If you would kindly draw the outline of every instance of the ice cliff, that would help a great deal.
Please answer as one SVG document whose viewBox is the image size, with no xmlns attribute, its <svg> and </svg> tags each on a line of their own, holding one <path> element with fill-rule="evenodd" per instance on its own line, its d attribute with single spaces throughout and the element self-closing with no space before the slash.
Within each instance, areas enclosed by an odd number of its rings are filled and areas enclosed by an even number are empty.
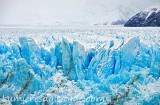
<svg viewBox="0 0 160 105">
<path fill-rule="evenodd" d="M 21 37 L 18 44 L 14 43 L 8 45 L 4 43 L 0 43 L 0 104 L 10 104 L 17 105 L 21 104 L 30 105 L 38 105 L 45 104 L 43 105 L 76 104 L 94 105 L 97 104 L 105 105 L 118 104 L 137 104 L 144 105 L 142 104 L 151 105 L 151 104 L 158 105 L 160 101 L 160 60 L 160 46 L 158 43 L 152 46 L 148 46 L 140 41 L 139 37 L 134 37 L 130 39 L 127 43 L 121 43 L 118 48 L 114 48 L 114 41 L 111 41 L 108 48 L 103 47 L 99 50 L 93 49 L 86 50 L 83 45 L 75 41 L 71 42 L 63 38 L 62 41 L 56 43 L 53 47 L 48 50 L 40 46 L 31 38 L 25 37 Z M 75 101 L 64 100 L 62 101 L 56 100 L 57 96 L 60 99 L 66 97 L 67 99 L 71 99 L 75 98 Z M 100 97 L 104 97 L 105 100 L 88 100 L 94 98 L 98 99 Z M 52 98 L 54 100 L 50 101 L 43 100 L 43 98 L 48 99 Z M 7 97 L 12 99 L 16 98 L 18 99 L 8 101 Z M 40 101 L 37 102 L 35 99 L 37 96 Z M 21 97 L 25 98 L 22 100 L 18 100 Z M 28 102 L 28 97 L 30 99 Z"/>
</svg>

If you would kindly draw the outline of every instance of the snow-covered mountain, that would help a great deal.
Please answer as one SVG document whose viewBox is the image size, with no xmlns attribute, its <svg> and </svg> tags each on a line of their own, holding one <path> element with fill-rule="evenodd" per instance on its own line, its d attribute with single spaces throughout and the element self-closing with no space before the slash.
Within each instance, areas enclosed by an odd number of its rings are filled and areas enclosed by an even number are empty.
<svg viewBox="0 0 160 105">
<path fill-rule="evenodd" d="M 160 5 L 154 5 L 152 6 L 151 6 L 145 10 L 137 14 L 130 19 L 128 21 L 125 25 L 125 26 L 132 27 L 138 27 L 153 26 L 160 26 Z"/>
</svg>

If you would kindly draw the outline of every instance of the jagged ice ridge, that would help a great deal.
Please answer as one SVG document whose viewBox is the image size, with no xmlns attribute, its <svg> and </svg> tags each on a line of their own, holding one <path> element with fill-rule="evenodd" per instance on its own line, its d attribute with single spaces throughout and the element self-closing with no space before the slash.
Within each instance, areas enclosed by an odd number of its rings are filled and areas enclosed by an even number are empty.
<svg viewBox="0 0 160 105">
<path fill-rule="evenodd" d="M 155 104 L 159 103 L 160 95 L 160 45 L 156 42 L 154 46 L 150 46 L 140 41 L 140 38 L 136 36 L 127 41 L 125 44 L 124 40 L 118 47 L 114 48 L 115 42 L 111 40 L 108 47 L 102 47 L 97 50 L 95 48 L 85 49 L 85 46 L 76 41 L 71 42 L 64 38 L 63 37 L 61 41 L 57 41 L 54 46 L 47 50 L 43 47 L 37 44 L 32 38 L 28 37 L 19 37 L 19 43 L 13 43 L 9 45 L 4 43 L 0 43 L 0 99 L 1 97 L 0 103 L 5 104 L 10 104 L 17 105 L 21 104 L 30 105 L 38 105 L 45 104 L 43 105 L 66 104 L 64 105 L 73 104 L 83 104 L 87 105 L 98 104 L 106 105 L 115 104 L 147 104 L 145 105 Z M 2 99 L 5 97 L 23 97 L 25 100 L 16 100 L 11 102 L 6 99 Z M 70 99 L 75 98 L 75 101 L 67 100 L 56 100 L 57 96 L 59 99 L 63 98 Z M 51 98 L 55 100 L 50 101 L 46 101 L 42 98 L 50 99 Z M 35 98 L 41 99 L 41 101 L 36 102 Z M 99 97 L 105 97 L 105 100 L 99 99 Z M 88 100 L 94 98 L 98 99 L 97 100 Z M 30 101 L 27 99 L 30 98 Z"/>
</svg>

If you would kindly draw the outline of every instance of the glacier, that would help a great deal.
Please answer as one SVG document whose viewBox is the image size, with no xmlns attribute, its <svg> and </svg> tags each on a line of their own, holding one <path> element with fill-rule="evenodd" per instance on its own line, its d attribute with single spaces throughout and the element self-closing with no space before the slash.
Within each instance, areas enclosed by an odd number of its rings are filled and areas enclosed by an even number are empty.
<svg viewBox="0 0 160 105">
<path fill-rule="evenodd" d="M 143 104 L 150 105 L 156 105 L 160 104 L 160 45 L 158 40 L 160 31 L 157 32 L 156 39 L 149 44 L 145 42 L 147 39 L 141 37 L 145 36 L 132 36 L 127 39 L 126 36 L 116 35 L 115 38 L 111 38 L 106 41 L 105 37 L 99 36 L 89 42 L 96 44 L 96 47 L 91 45 L 87 40 L 94 36 L 80 36 L 85 33 L 78 34 L 78 39 L 82 38 L 86 44 L 75 39 L 71 41 L 68 36 L 53 35 L 52 38 L 47 37 L 37 40 L 31 36 L 20 36 L 15 40 L 11 41 L 8 37 L 6 42 L 0 41 L 0 104 L 5 105 L 58 105 L 109 105 L 131 105 L 129 104 L 138 105 L 136 104 L 143 105 Z M 112 28 L 108 33 L 115 34 Z M 2 38 L 0 39 L 4 40 L 6 36 Z M 41 39 L 45 40 L 44 44 Z M 91 46 L 87 48 L 86 46 Z"/>
</svg>

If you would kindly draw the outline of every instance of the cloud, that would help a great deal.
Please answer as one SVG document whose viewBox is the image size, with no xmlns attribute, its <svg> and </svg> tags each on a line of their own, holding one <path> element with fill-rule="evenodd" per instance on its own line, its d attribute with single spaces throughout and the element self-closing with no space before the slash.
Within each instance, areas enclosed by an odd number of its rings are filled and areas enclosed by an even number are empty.
<svg viewBox="0 0 160 105">
<path fill-rule="evenodd" d="M 142 10 L 144 9 L 150 5 L 157 3 L 159 0 L 0 0 L 0 24 L 6 24 L 4 23 L 11 24 L 22 24 L 20 23 L 27 24 L 35 24 L 39 23 L 46 24 L 58 21 L 59 22 L 63 22 L 70 21 L 74 19 L 76 20 L 77 19 L 89 16 L 88 14 L 89 14 L 92 12 L 99 12 L 103 14 L 104 11 L 108 11 L 112 9 L 116 8 L 119 6 L 132 6 L 135 8 L 139 8 L 137 9 Z"/>
</svg>

